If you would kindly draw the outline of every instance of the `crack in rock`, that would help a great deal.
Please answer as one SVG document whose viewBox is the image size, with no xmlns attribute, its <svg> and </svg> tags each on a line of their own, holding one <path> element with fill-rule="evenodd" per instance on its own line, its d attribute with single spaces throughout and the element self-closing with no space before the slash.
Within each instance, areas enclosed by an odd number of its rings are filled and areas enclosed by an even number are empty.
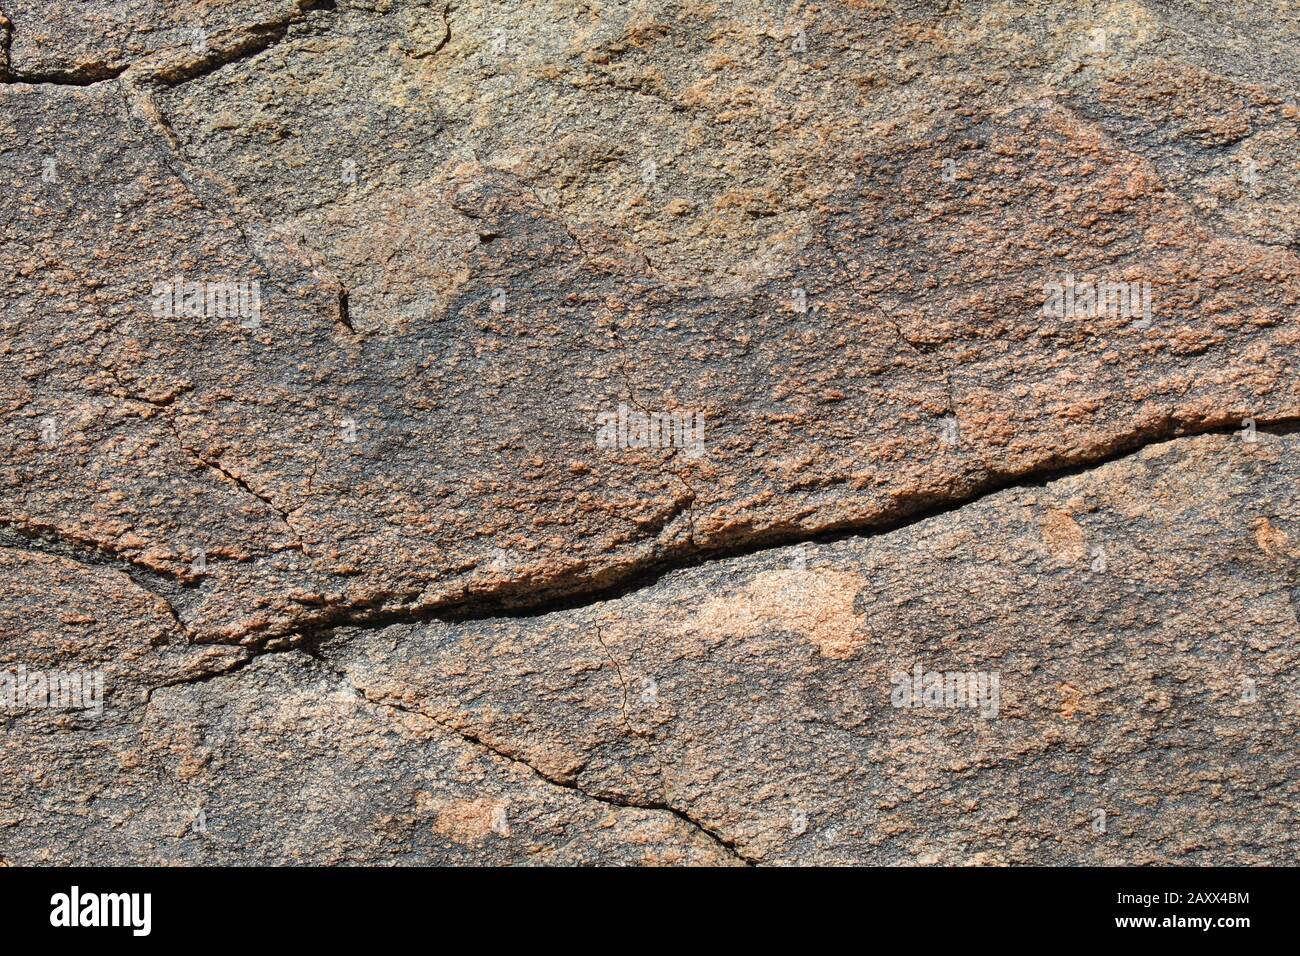
<svg viewBox="0 0 1300 956">
<path fill-rule="evenodd" d="M 757 866 L 759 861 L 747 855 L 735 843 L 678 808 L 665 803 L 629 801 L 607 794 L 593 793 L 572 782 L 551 775 L 518 755 L 501 749 L 462 728 L 454 726 L 418 708 L 402 705 L 373 694 L 356 684 L 349 673 L 317 657 L 362 698 L 374 705 L 421 717 L 464 741 L 500 758 L 525 769 L 547 784 L 577 793 L 591 800 L 618 808 L 667 812 L 687 824 L 734 858 L 748 866 Z"/>
<path fill-rule="evenodd" d="M 543 616 L 559 610 L 591 605 L 647 588 L 671 572 L 731 558 L 804 544 L 840 540 L 853 537 L 875 537 L 978 504 L 986 498 L 1016 488 L 1040 486 L 1068 476 L 1095 469 L 1135 455 L 1148 448 L 1201 435 L 1237 434 L 1239 427 L 1216 422 L 1201 428 L 1174 429 L 1172 435 L 1160 430 L 1154 438 L 1117 441 L 1110 452 L 1099 458 L 1011 475 L 994 475 L 964 498 L 928 502 L 891 519 L 863 523 L 847 522 L 809 532 L 764 536 L 726 548 L 695 551 L 679 550 L 658 561 L 642 563 L 619 576 L 615 583 L 596 590 L 577 590 L 531 602 L 505 600 L 466 593 L 457 598 L 404 607 L 373 607 L 373 602 L 358 606 L 336 605 L 316 620 L 268 633 L 271 637 L 322 632 L 345 626 L 360 629 L 378 629 L 397 624 L 433 620 L 456 621 Z M 1256 426 L 1260 433 L 1283 432 L 1300 424 L 1300 416 L 1259 419 Z"/>
</svg>

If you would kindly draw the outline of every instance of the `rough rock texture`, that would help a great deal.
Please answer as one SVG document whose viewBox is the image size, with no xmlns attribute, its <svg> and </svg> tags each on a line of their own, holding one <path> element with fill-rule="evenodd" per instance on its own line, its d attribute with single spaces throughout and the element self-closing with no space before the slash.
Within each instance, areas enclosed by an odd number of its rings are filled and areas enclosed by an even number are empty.
<svg viewBox="0 0 1300 956">
<path fill-rule="evenodd" d="M 283 654 L 183 645 L 164 604 L 117 571 L 9 549 L 0 553 L 16 586 L 5 598 L 6 654 L 35 666 L 103 665 L 112 689 L 104 721 L 33 712 L 9 720 L 3 763 L 12 769 L 0 808 L 7 857 L 23 861 L 173 862 L 1102 863 L 1294 863 L 1298 857 L 1300 692 L 1300 433 L 1177 439 L 1046 485 L 1017 487 L 881 535 L 771 549 L 673 572 L 618 599 L 530 615 L 328 631 Z M 997 711 L 893 707 L 897 673 L 922 669 L 998 674 Z"/>
<path fill-rule="evenodd" d="M 1297 477 L 1300 326 L 1300 8 L 1290 3 L 1105 3 L 410 0 L 0 0 L 0 562 L 0 662 L 11 668 L 103 672 L 104 715 L 10 708 L 0 746 L 0 859 L 21 862 L 1296 862 Z M 895 675 L 915 667 L 999 676 L 999 713 L 891 706 Z M 598 415 L 702 415 L 702 449 L 598 443 Z M 1151 313 L 1046 314 L 1045 289 L 1065 278 L 1146 288 Z M 170 283 L 255 283 L 256 309 L 158 309 L 158 290 Z"/>
</svg>

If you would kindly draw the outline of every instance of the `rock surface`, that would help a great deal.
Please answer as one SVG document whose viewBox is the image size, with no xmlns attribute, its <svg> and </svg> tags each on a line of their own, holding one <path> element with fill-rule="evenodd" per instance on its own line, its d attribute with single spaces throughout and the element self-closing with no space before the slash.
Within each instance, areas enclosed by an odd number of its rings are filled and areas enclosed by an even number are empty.
<svg viewBox="0 0 1300 956">
<path fill-rule="evenodd" d="M 462 0 L 136 0 L 90 5 L 0 0 L 0 403 L 5 423 L 0 471 L 0 662 L 11 671 L 100 673 L 104 713 L 8 707 L 0 789 L 0 858 L 10 862 L 1296 863 L 1298 515 L 1300 220 L 1298 11 L 1270 3 L 917 3 L 652 0 L 631 4 Z M 913 668 L 972 678 L 978 706 L 895 706 Z M 1071 285 L 1073 311 L 1050 310 L 1051 289 Z M 664 429 L 638 441 L 637 420 L 652 416 Z"/>
</svg>

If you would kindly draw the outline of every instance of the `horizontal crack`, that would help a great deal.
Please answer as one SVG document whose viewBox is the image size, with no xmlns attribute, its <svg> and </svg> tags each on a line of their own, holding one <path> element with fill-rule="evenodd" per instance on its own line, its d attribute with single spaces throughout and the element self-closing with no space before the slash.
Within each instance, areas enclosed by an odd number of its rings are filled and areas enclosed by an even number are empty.
<svg viewBox="0 0 1300 956">
<path fill-rule="evenodd" d="M 700 548 L 693 539 L 671 545 L 655 560 L 634 565 L 621 579 L 610 585 L 550 592 L 537 600 L 527 600 L 521 592 L 499 590 L 490 596 L 469 593 L 421 606 L 385 607 L 373 601 L 351 606 L 336 606 L 320 617 L 269 634 L 275 636 L 316 633 L 341 627 L 371 629 L 436 620 L 451 623 L 470 620 L 531 618 L 620 598 L 653 585 L 669 573 L 713 562 L 806 543 L 827 543 L 854 537 L 883 535 L 965 508 L 989 496 L 1015 488 L 1036 486 L 1109 464 L 1158 444 L 1209 434 L 1235 434 L 1240 430 L 1235 418 L 1215 421 L 1199 427 L 1181 426 L 1148 429 L 1114 441 L 1108 451 L 1096 457 L 1055 463 L 1013 474 L 992 471 L 963 497 L 950 499 L 926 498 L 889 516 L 860 520 L 846 519 L 812 530 L 790 531 L 783 529 L 757 534 L 741 544 Z M 1255 420 L 1258 432 L 1284 433 L 1300 425 L 1299 415 Z M 527 594 L 536 596 L 538 588 L 531 585 Z"/>
<path fill-rule="evenodd" d="M 75 86 L 85 87 L 127 76 L 142 82 L 151 82 L 171 87 L 208 75 L 226 66 L 260 53 L 284 40 L 292 26 L 303 21 L 308 13 L 336 10 L 335 0 L 298 0 L 297 9 L 287 16 L 265 22 L 236 27 L 217 38 L 215 49 L 205 49 L 195 57 L 178 61 L 146 56 L 136 61 L 115 65 L 96 63 L 67 70 L 26 71 L 14 69 L 12 61 L 13 24 L 0 9 L 0 29 L 4 30 L 0 48 L 6 55 L 0 63 L 0 83 L 38 85 Z"/>
</svg>

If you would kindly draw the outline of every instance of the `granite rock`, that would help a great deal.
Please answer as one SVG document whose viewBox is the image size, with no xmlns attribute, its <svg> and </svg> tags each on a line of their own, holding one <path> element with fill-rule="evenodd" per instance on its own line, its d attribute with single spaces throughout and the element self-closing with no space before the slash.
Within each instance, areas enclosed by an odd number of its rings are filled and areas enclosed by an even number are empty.
<svg viewBox="0 0 1300 956">
<path fill-rule="evenodd" d="M 5 666 L 102 674 L 103 716 L 15 708 L 7 718 L 0 857 L 24 862 L 1293 862 L 1294 733 L 1295 437 L 1300 306 L 1299 10 L 1271 3 L 648 0 L 632 4 L 518 0 L 131 0 L 90 4 L 0 0 L 0 512 Z M 914 666 L 999 679 L 999 714 L 890 706 L 897 676 Z"/>
</svg>

